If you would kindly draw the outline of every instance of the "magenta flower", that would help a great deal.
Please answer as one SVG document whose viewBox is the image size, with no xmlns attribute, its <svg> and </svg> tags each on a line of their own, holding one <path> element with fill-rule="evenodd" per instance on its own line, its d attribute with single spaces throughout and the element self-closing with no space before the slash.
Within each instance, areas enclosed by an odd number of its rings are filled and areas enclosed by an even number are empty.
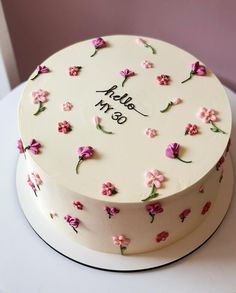
<svg viewBox="0 0 236 293">
<path fill-rule="evenodd" d="M 25 147 L 28 149 L 34 154 L 36 155 L 40 153 L 41 144 L 35 139 L 32 139 L 30 142 L 29 146 Z"/>
<path fill-rule="evenodd" d="M 80 163 L 84 160 L 88 159 L 92 157 L 94 153 L 94 148 L 90 146 L 81 146 L 83 147 L 79 147 L 77 151 L 79 156 L 79 160 L 76 166 L 76 172 L 78 175 L 78 171 Z"/>
<path fill-rule="evenodd" d="M 130 239 L 123 235 L 117 235 L 112 237 L 113 243 L 115 246 L 119 246 L 120 247 L 120 251 L 121 255 L 123 255 L 125 250 L 126 250 L 130 242 Z"/>
<path fill-rule="evenodd" d="M 19 139 L 17 142 L 17 147 L 19 151 L 20 154 L 25 152 L 25 150 L 23 144 L 22 139 Z"/>
<path fill-rule="evenodd" d="M 159 82 L 160 85 L 168 85 L 170 81 L 170 76 L 168 75 L 163 74 L 161 75 L 156 77 L 156 78 Z"/>
<path fill-rule="evenodd" d="M 182 101 L 182 99 L 178 98 L 174 98 L 173 100 L 169 102 L 167 106 L 162 110 L 159 111 L 162 113 L 163 113 L 167 111 L 168 110 L 170 110 L 168 109 L 174 105 L 177 105 L 181 103 Z"/>
<path fill-rule="evenodd" d="M 197 114 L 198 117 L 202 119 L 202 121 L 206 123 L 210 123 L 213 127 L 209 128 L 214 132 L 219 132 L 225 134 L 225 132 L 216 126 L 214 122 L 217 121 L 216 111 L 212 109 L 208 109 L 204 107 L 202 107 Z"/>
<path fill-rule="evenodd" d="M 83 68 L 80 66 L 72 66 L 70 67 L 69 68 L 69 75 L 72 76 L 78 76 L 80 72 L 80 70 Z"/>
<path fill-rule="evenodd" d="M 145 177 L 145 184 L 149 187 L 151 187 L 151 191 L 149 195 L 144 199 L 141 201 L 146 201 L 157 197 L 159 194 L 155 191 L 157 191 L 157 189 L 161 188 L 161 184 L 165 179 L 165 177 L 161 174 L 159 170 L 155 169 L 147 172 L 146 171 L 144 175 Z"/>
<path fill-rule="evenodd" d="M 79 226 L 80 222 L 78 218 L 70 216 L 71 215 L 66 215 L 64 218 L 68 224 L 72 227 L 75 232 L 78 233 L 78 231 L 76 230 Z"/>
<path fill-rule="evenodd" d="M 97 37 L 99 38 L 96 38 L 92 40 L 92 44 L 94 45 L 95 49 L 94 53 L 89 57 L 91 57 L 95 56 L 97 53 L 99 49 L 104 48 L 108 45 L 107 44 L 101 37 Z"/>
<path fill-rule="evenodd" d="M 108 131 L 104 130 L 103 126 L 101 126 L 101 118 L 98 116 L 94 116 L 93 118 L 93 122 L 98 130 L 99 130 L 106 134 L 113 134 L 113 132 Z"/>
<path fill-rule="evenodd" d="M 162 233 L 157 234 L 156 238 L 156 242 L 158 242 L 158 243 L 162 241 L 165 241 L 169 235 L 169 233 L 165 231 L 160 232 Z"/>
<path fill-rule="evenodd" d="M 31 174 L 33 179 L 34 179 L 35 182 L 39 190 L 40 190 L 40 185 L 44 184 L 43 183 L 42 179 L 41 179 L 39 174 L 35 172 L 32 172 Z"/>
<path fill-rule="evenodd" d="M 117 193 L 117 189 L 116 188 L 112 183 L 108 182 L 104 183 L 102 185 L 101 193 L 102 195 L 111 196 Z"/>
<path fill-rule="evenodd" d="M 130 70 L 126 68 L 127 69 L 123 69 L 125 70 L 120 71 L 120 75 L 124 77 L 124 79 L 122 83 L 122 87 L 123 87 L 128 78 L 134 76 L 135 74 L 135 72 L 131 71 Z"/>
<path fill-rule="evenodd" d="M 49 68 L 43 65 L 38 65 L 36 69 L 37 70 L 37 74 L 32 78 L 30 79 L 32 80 L 36 79 L 40 74 L 44 73 L 48 73 L 50 71 Z"/>
<path fill-rule="evenodd" d="M 224 155 L 222 155 L 220 159 L 218 161 L 216 165 L 216 169 L 218 172 L 219 168 L 220 170 L 221 164 L 222 166 L 225 160 Z"/>
<path fill-rule="evenodd" d="M 146 209 L 149 214 L 151 218 L 151 222 L 149 223 L 153 223 L 154 219 L 156 214 L 161 213 L 164 211 L 162 207 L 160 202 L 156 202 L 156 203 L 146 205 Z"/>
<path fill-rule="evenodd" d="M 151 49 L 152 53 L 153 54 L 157 53 L 156 52 L 154 48 L 150 45 L 143 39 L 141 38 L 137 38 L 136 41 L 137 44 L 140 45 L 145 46 L 143 47 Z"/>
<path fill-rule="evenodd" d="M 211 206 L 211 202 L 209 201 L 207 202 L 206 203 L 203 207 L 201 213 L 203 215 L 205 215 L 207 213 Z"/>
<path fill-rule="evenodd" d="M 193 125 L 190 123 L 188 123 L 185 128 L 185 135 L 189 135 L 188 134 L 192 136 L 197 134 L 198 132 L 198 126 L 194 124 Z"/>
<path fill-rule="evenodd" d="M 145 134 L 150 138 L 155 138 L 153 137 L 157 136 L 157 130 L 152 128 L 148 128 L 146 129 L 145 130 Z"/>
<path fill-rule="evenodd" d="M 79 210 L 83 210 L 83 204 L 81 202 L 77 201 L 73 201 L 73 206 Z"/>
<path fill-rule="evenodd" d="M 63 110 L 66 111 L 71 111 L 71 110 L 73 107 L 73 105 L 69 102 L 65 102 L 63 105 Z"/>
<path fill-rule="evenodd" d="M 39 104 L 38 110 L 33 114 L 36 116 L 45 110 L 47 108 L 43 105 L 46 101 L 47 103 L 47 97 L 49 94 L 49 92 L 45 90 L 39 89 L 35 90 L 34 89 L 31 93 L 32 98 L 33 96 L 33 103 L 35 104 Z"/>
<path fill-rule="evenodd" d="M 106 211 L 109 217 L 109 219 L 113 216 L 119 213 L 120 211 L 118 208 L 114 207 L 110 207 L 106 206 L 105 208 L 104 206 L 104 211 Z"/>
<path fill-rule="evenodd" d="M 72 129 L 72 128 L 71 124 L 67 121 L 62 121 L 64 122 L 59 122 L 58 125 L 58 132 L 61 132 L 65 134 L 71 131 Z"/>
<path fill-rule="evenodd" d="M 179 214 L 179 218 L 181 219 L 181 222 L 184 222 L 185 218 L 190 214 L 191 210 L 192 209 L 188 208 L 184 210 Z"/>
<path fill-rule="evenodd" d="M 185 163 L 190 163 L 193 161 L 186 161 L 180 158 L 179 155 L 180 145 L 177 143 L 171 143 L 173 144 L 169 144 L 166 149 L 165 154 L 167 157 L 171 158 L 175 158 Z"/>
<path fill-rule="evenodd" d="M 34 193 L 37 198 L 37 191 L 35 185 L 31 180 L 30 176 L 28 174 L 27 181 L 28 185 L 31 187 L 34 192 Z"/>
<path fill-rule="evenodd" d="M 206 75 L 206 68 L 205 66 L 200 64 L 199 61 L 196 62 L 192 64 L 190 74 L 188 78 L 181 82 L 184 83 L 191 79 L 193 76 L 194 75 L 202 76 Z"/>
</svg>

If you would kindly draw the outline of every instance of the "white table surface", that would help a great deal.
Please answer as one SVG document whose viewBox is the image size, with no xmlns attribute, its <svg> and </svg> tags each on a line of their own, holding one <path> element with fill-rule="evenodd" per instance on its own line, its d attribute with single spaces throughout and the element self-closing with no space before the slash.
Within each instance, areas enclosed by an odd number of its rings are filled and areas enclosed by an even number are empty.
<svg viewBox="0 0 236 293">
<path fill-rule="evenodd" d="M 73 292 L 118 293 L 125 292 L 146 293 L 166 292 L 197 293 L 236 293 L 236 195 L 235 193 L 230 208 L 222 225 L 206 244 L 190 255 L 177 262 L 161 268 L 143 272 L 133 273 L 121 273 L 107 272 L 89 268 L 74 262 L 62 256 L 47 245 L 36 235 L 26 220 L 18 204 L 15 183 L 15 169 L 18 155 L 16 144 L 18 138 L 17 119 L 17 104 L 24 85 L 20 85 L 0 101 L 0 123 L 1 127 L 0 134 L 1 139 L 0 148 L 0 230 L 1 234 L 0 241 L 0 293 L 58 293 Z M 234 117 L 233 122 L 231 155 L 233 160 L 235 171 L 236 153 L 234 152 L 236 136 L 236 94 L 227 89 L 230 99 Z"/>
</svg>

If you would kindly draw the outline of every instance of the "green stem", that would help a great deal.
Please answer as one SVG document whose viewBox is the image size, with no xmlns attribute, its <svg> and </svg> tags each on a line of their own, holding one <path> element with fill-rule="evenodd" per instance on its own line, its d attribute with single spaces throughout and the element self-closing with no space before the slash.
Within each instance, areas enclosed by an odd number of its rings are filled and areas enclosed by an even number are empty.
<svg viewBox="0 0 236 293">
<path fill-rule="evenodd" d="M 121 245 L 120 246 L 120 251 L 121 255 L 124 255 L 124 252 L 126 249 L 127 248 Z"/>
<path fill-rule="evenodd" d="M 95 56 L 97 54 L 98 50 L 99 49 L 95 49 L 94 53 L 89 57 L 91 57 Z"/>
<path fill-rule="evenodd" d="M 36 75 L 32 78 L 30 79 L 32 80 L 36 79 L 39 75 L 40 74 L 39 70 Z"/>
<path fill-rule="evenodd" d="M 73 230 L 77 233 L 79 232 L 72 226 Z"/>
<path fill-rule="evenodd" d="M 37 184 L 36 183 L 38 190 L 40 190 L 40 186 Z"/>
<path fill-rule="evenodd" d="M 151 49 L 153 54 L 156 54 L 156 50 L 150 45 L 149 44 L 145 44 L 146 49 L 147 48 L 150 48 Z"/>
<path fill-rule="evenodd" d="M 79 157 L 79 160 L 76 166 L 76 174 L 78 174 L 79 166 L 82 161 L 82 159 L 83 158 Z"/>
<path fill-rule="evenodd" d="M 194 73 L 193 73 L 191 70 L 190 75 L 188 78 L 181 82 L 182 83 L 184 83 L 191 79 Z"/>
<path fill-rule="evenodd" d="M 128 76 L 126 76 L 123 81 L 122 83 L 122 87 L 124 87 L 124 85 L 128 78 Z"/>
<path fill-rule="evenodd" d="M 37 194 L 35 190 L 34 189 L 34 193 L 37 198 Z"/>
<path fill-rule="evenodd" d="M 97 129 L 101 130 L 103 133 L 108 134 L 113 134 L 113 132 L 108 131 L 104 130 L 104 129 L 99 123 L 97 126 Z"/>
<path fill-rule="evenodd" d="M 150 213 L 149 214 L 151 218 L 150 224 L 151 223 L 153 223 L 155 216 L 154 214 Z"/>
<path fill-rule="evenodd" d="M 182 162 L 187 163 L 192 163 L 192 161 L 186 161 L 177 156 L 174 158 L 176 158 Z"/>
<path fill-rule="evenodd" d="M 42 112 L 47 108 L 45 107 L 44 107 L 42 102 L 40 100 L 39 104 L 39 108 L 38 109 L 34 114 L 36 116 Z"/>
<path fill-rule="evenodd" d="M 219 132 L 225 134 L 227 133 L 225 132 L 216 126 L 213 121 L 210 121 L 210 122 L 213 127 L 214 128 L 209 128 L 214 132 Z"/>
<path fill-rule="evenodd" d="M 147 201 L 151 199 L 155 198 L 160 194 L 156 193 L 156 188 L 154 184 L 153 183 L 152 188 L 150 194 L 144 199 L 141 200 L 144 201 L 142 202 Z"/>
<path fill-rule="evenodd" d="M 162 110 L 159 111 L 162 113 L 163 113 L 167 111 L 173 104 L 172 102 L 169 102 L 167 106 L 165 106 L 167 107 Z"/>
</svg>

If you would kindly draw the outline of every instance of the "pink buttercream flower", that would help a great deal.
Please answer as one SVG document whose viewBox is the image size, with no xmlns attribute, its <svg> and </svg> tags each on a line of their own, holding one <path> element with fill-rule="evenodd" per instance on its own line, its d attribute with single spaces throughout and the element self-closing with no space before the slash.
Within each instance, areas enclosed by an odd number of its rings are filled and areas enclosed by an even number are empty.
<svg viewBox="0 0 236 293">
<path fill-rule="evenodd" d="M 29 146 L 25 148 L 28 149 L 32 152 L 32 153 L 36 155 L 40 153 L 41 144 L 35 139 L 32 139 L 30 142 Z"/>
<path fill-rule="evenodd" d="M 124 252 L 127 248 L 130 242 L 130 239 L 123 235 L 117 235 L 112 237 L 113 243 L 115 246 L 119 246 L 120 247 L 120 251 L 123 256 Z"/>
<path fill-rule="evenodd" d="M 191 69 L 189 77 L 183 81 L 181 82 L 184 83 L 191 79 L 193 75 L 203 76 L 206 75 L 207 71 L 206 73 L 206 67 L 204 65 L 200 65 L 199 61 L 196 62 L 191 65 Z"/>
<path fill-rule="evenodd" d="M 78 218 L 70 216 L 71 215 L 66 215 L 64 218 L 68 224 L 72 227 L 75 232 L 78 233 L 78 231 L 76 230 L 79 226 L 80 222 Z"/>
<path fill-rule="evenodd" d="M 142 45 L 147 48 L 150 48 L 153 54 L 157 53 L 156 52 L 154 48 L 150 45 L 143 39 L 142 38 L 138 38 L 137 37 L 136 42 L 138 45 Z"/>
<path fill-rule="evenodd" d="M 185 135 L 189 135 L 188 134 L 192 136 L 192 135 L 196 135 L 198 132 L 198 126 L 195 124 L 188 123 L 185 128 Z"/>
<path fill-rule="evenodd" d="M 182 103 L 182 99 L 178 98 L 175 98 L 171 100 L 164 109 L 160 110 L 161 113 L 164 113 L 165 112 L 174 105 L 178 105 L 178 104 Z"/>
<path fill-rule="evenodd" d="M 150 62 L 146 60 L 145 60 L 141 62 L 141 66 L 144 68 L 149 69 L 147 68 L 152 68 L 153 66 L 154 65 Z"/>
<path fill-rule="evenodd" d="M 101 193 L 102 195 L 111 196 L 117 193 L 117 189 L 116 188 L 112 183 L 108 182 L 104 183 L 102 185 Z"/>
<path fill-rule="evenodd" d="M 153 223 L 154 219 L 156 214 L 161 213 L 165 210 L 162 207 L 160 202 L 156 202 L 156 203 L 146 205 L 146 209 L 149 214 L 151 218 L 151 222 L 149 223 Z"/>
<path fill-rule="evenodd" d="M 81 202 L 77 201 L 73 201 L 73 206 L 77 208 L 79 210 L 83 210 L 83 204 Z"/>
<path fill-rule="evenodd" d="M 169 144 L 166 149 L 165 154 L 167 157 L 171 158 L 175 158 L 185 163 L 190 163 L 193 161 L 186 161 L 180 158 L 179 155 L 180 145 L 177 143 L 171 143 L 173 144 Z"/>
<path fill-rule="evenodd" d="M 79 156 L 79 160 L 76 166 L 76 172 L 78 175 L 78 171 L 80 163 L 84 160 L 88 159 L 92 157 L 94 153 L 94 148 L 90 146 L 81 146 L 83 147 L 79 147 L 77 151 Z"/>
<path fill-rule="evenodd" d="M 156 238 L 156 242 L 158 242 L 158 243 L 162 241 L 165 241 L 169 235 L 169 233 L 165 231 L 160 232 L 162 233 L 157 234 Z"/>
<path fill-rule="evenodd" d="M 170 81 L 170 76 L 168 75 L 163 74 L 161 75 L 156 77 L 156 78 L 159 82 L 160 85 L 168 85 Z"/>
<path fill-rule="evenodd" d="M 203 207 L 201 213 L 203 215 L 205 215 L 207 213 L 211 206 L 211 202 L 209 201 L 207 202 L 206 203 Z"/>
<path fill-rule="evenodd" d="M 20 154 L 25 152 L 25 150 L 23 144 L 22 139 L 19 139 L 17 142 L 17 147 L 19 151 Z"/>
<path fill-rule="evenodd" d="M 35 172 L 32 172 L 31 174 L 33 179 L 34 179 L 35 182 L 39 190 L 40 190 L 40 185 L 44 184 L 43 183 L 43 182 L 39 174 Z"/>
<path fill-rule="evenodd" d="M 128 78 L 134 76 L 135 74 L 136 73 L 132 71 L 126 68 L 127 69 L 125 69 L 121 71 L 120 70 L 120 75 L 124 77 L 124 79 L 122 83 L 122 87 L 123 87 Z"/>
<path fill-rule="evenodd" d="M 184 222 L 185 218 L 190 214 L 191 210 L 192 209 L 188 208 L 184 210 L 179 214 L 179 218 L 181 219 L 181 222 Z"/>
<path fill-rule="evenodd" d="M 62 121 L 64 122 L 59 122 L 58 125 L 58 132 L 61 132 L 65 134 L 71 131 L 72 129 L 72 128 L 71 124 L 67 121 Z"/>
<path fill-rule="evenodd" d="M 97 53 L 99 49 L 104 48 L 108 45 L 107 44 L 101 37 L 97 37 L 99 38 L 96 38 L 92 40 L 92 44 L 94 45 L 95 49 L 94 53 L 89 57 L 91 57 L 95 56 Z"/>
<path fill-rule="evenodd" d="M 114 133 L 110 131 L 106 131 L 100 123 L 101 123 L 101 118 L 98 116 L 94 116 L 92 120 L 98 130 L 102 131 L 104 133 L 108 134 L 112 134 Z"/>
<path fill-rule="evenodd" d="M 47 97 L 49 94 L 49 92 L 45 90 L 39 89 L 35 90 L 34 89 L 31 93 L 32 98 L 33 96 L 33 103 L 38 104 L 39 104 L 38 110 L 33 114 L 36 116 L 45 110 L 47 108 L 43 105 L 46 101 L 47 103 Z"/>
<path fill-rule="evenodd" d="M 33 183 L 29 175 L 28 174 L 27 181 L 28 185 L 31 187 L 34 192 L 34 193 L 37 198 L 37 192 L 35 184 Z"/>
<path fill-rule="evenodd" d="M 37 70 L 37 74 L 32 78 L 30 79 L 33 80 L 35 79 L 40 75 L 38 74 L 47 73 L 50 71 L 49 68 L 43 65 L 38 65 L 36 69 Z"/>
<path fill-rule="evenodd" d="M 69 75 L 72 76 L 78 76 L 80 72 L 80 70 L 83 68 L 80 66 L 72 66 L 70 67 L 69 68 Z"/>
<path fill-rule="evenodd" d="M 66 111 L 71 111 L 71 110 L 73 106 L 70 102 L 65 102 L 63 105 L 63 110 Z"/>
<path fill-rule="evenodd" d="M 145 172 L 144 177 L 145 175 L 145 184 L 149 187 L 151 187 L 151 191 L 149 195 L 144 199 L 141 201 L 146 201 L 154 198 L 158 196 L 159 194 L 155 191 L 160 188 L 161 188 L 161 184 L 165 179 L 165 178 L 157 169 L 153 169 L 155 170 L 152 170 Z"/>
<path fill-rule="evenodd" d="M 153 138 L 156 136 L 157 136 L 157 130 L 156 129 L 148 128 L 146 130 L 145 128 L 145 133 L 148 137 Z"/>
<path fill-rule="evenodd" d="M 204 107 L 203 107 L 198 111 L 197 116 L 202 119 L 202 121 L 206 123 L 210 123 L 213 127 L 209 128 L 214 132 L 219 132 L 225 134 L 225 132 L 216 126 L 214 122 L 217 121 L 216 111 L 212 109 L 208 109 Z"/>
<path fill-rule="evenodd" d="M 104 211 L 106 211 L 109 217 L 109 219 L 113 216 L 120 212 L 120 210 L 118 208 L 114 207 L 110 207 L 106 206 L 105 208 L 104 206 Z"/>
</svg>

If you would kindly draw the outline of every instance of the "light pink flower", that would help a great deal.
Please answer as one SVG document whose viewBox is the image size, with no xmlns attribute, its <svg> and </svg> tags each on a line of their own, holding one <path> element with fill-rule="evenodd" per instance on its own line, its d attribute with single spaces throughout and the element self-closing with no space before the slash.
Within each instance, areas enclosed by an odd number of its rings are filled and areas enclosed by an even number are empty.
<svg viewBox="0 0 236 293">
<path fill-rule="evenodd" d="M 45 103 L 47 101 L 47 97 L 49 93 L 48 91 L 41 89 L 36 89 L 38 90 L 33 90 L 31 93 L 32 98 L 33 96 L 33 102 L 36 104 L 40 103 L 38 102 Z"/>
<path fill-rule="evenodd" d="M 189 122 L 185 128 L 185 135 L 189 134 L 189 135 L 193 136 L 191 135 L 196 135 L 198 132 L 198 126 L 194 124 L 193 125 L 190 123 Z"/>
<path fill-rule="evenodd" d="M 145 133 L 148 137 L 153 138 L 156 136 L 157 136 L 157 130 L 156 129 L 148 128 L 145 130 Z"/>
<path fill-rule="evenodd" d="M 93 123 L 97 126 L 100 124 L 101 120 L 102 119 L 98 116 L 94 116 L 93 119 Z"/>
<path fill-rule="evenodd" d="M 63 110 L 66 111 L 71 111 L 71 110 L 73 106 L 70 102 L 65 102 L 63 105 Z"/>
<path fill-rule="evenodd" d="M 144 68 L 149 69 L 147 68 L 152 68 L 153 66 L 154 65 L 150 62 L 146 60 L 145 60 L 141 62 L 141 66 Z"/>
<path fill-rule="evenodd" d="M 158 242 L 158 243 L 162 241 L 165 241 L 166 239 L 169 235 L 170 234 L 166 231 L 163 231 L 157 235 L 156 238 L 156 242 Z"/>
<path fill-rule="evenodd" d="M 117 246 L 121 246 L 126 247 L 129 245 L 130 241 L 130 239 L 123 235 L 117 235 L 112 237 L 113 241 L 113 244 Z"/>
<path fill-rule="evenodd" d="M 216 111 L 212 109 L 208 109 L 204 107 L 202 107 L 197 114 L 199 118 L 200 118 L 204 121 L 202 122 L 208 123 L 217 121 L 216 112 Z"/>
<path fill-rule="evenodd" d="M 161 187 L 161 183 L 165 180 L 165 177 L 156 169 L 152 170 L 151 170 L 145 173 L 145 178 L 146 182 L 145 182 L 148 187 L 152 187 L 154 184 L 156 188 L 160 188 Z"/>
<path fill-rule="evenodd" d="M 182 101 L 182 99 L 178 98 L 174 98 L 171 102 L 174 104 L 172 105 L 176 105 L 181 103 Z"/>
<path fill-rule="evenodd" d="M 31 173 L 32 177 L 36 183 L 38 185 L 42 185 L 43 183 L 43 182 L 38 173 L 34 172 Z"/>
<path fill-rule="evenodd" d="M 83 204 L 81 202 L 77 201 L 73 201 L 73 206 L 77 208 L 79 210 L 83 210 Z"/>
<path fill-rule="evenodd" d="M 72 128 L 71 124 L 67 121 L 62 121 L 64 122 L 59 122 L 58 125 L 58 132 L 61 132 L 65 134 L 71 131 L 72 129 Z"/>
<path fill-rule="evenodd" d="M 116 188 L 112 183 L 108 182 L 105 183 L 104 184 L 103 182 L 101 191 L 102 195 L 104 195 L 111 196 L 117 193 L 117 189 Z"/>
<path fill-rule="evenodd" d="M 35 184 L 33 183 L 29 175 L 28 174 L 27 181 L 28 185 L 31 187 L 37 197 L 37 192 L 36 194 L 37 190 Z"/>
<path fill-rule="evenodd" d="M 146 43 L 146 41 L 141 38 L 137 38 L 136 41 L 137 44 L 140 45 L 145 45 Z"/>
</svg>

